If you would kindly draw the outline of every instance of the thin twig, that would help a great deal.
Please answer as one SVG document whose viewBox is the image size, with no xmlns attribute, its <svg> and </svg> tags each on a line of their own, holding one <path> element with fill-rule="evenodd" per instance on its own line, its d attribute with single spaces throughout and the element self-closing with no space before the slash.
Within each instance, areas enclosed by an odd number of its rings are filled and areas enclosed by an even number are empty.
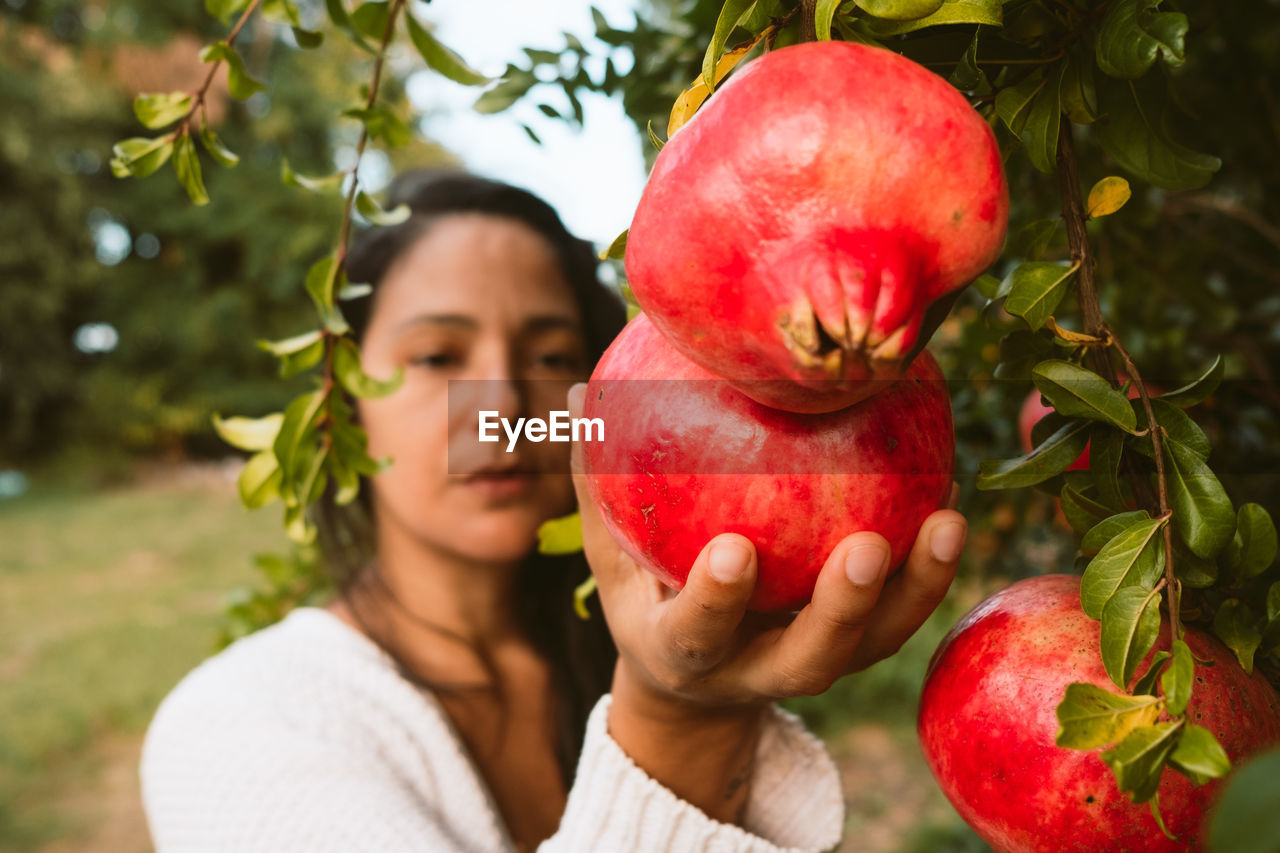
<svg viewBox="0 0 1280 853">
<path fill-rule="evenodd" d="M 174 132 L 174 138 L 189 133 L 189 125 L 197 110 L 202 110 L 208 93 L 217 72 L 225 60 L 219 58 L 213 62 L 200 88 L 193 92 L 193 100 L 190 108 Z M 225 40 L 226 44 L 231 47 L 247 22 L 263 0 L 252 0 L 235 24 Z"/>
</svg>

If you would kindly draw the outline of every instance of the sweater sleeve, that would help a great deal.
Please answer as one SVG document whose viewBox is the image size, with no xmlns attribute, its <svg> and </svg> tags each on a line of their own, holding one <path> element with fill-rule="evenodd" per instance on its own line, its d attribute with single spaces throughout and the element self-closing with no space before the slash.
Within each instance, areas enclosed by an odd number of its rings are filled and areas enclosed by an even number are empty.
<svg viewBox="0 0 1280 853">
<path fill-rule="evenodd" d="M 837 846 L 843 832 L 844 806 L 839 773 L 821 741 L 808 732 L 796 716 L 774 707 L 759 741 L 745 818 L 741 827 L 718 822 L 667 789 L 640 769 L 608 734 L 606 722 L 610 696 L 603 697 L 591 714 L 577 774 L 558 833 L 540 847 L 539 853 L 573 853 L 577 851 L 633 851 L 637 853 L 694 850 L 716 853 L 817 853 Z"/>
</svg>

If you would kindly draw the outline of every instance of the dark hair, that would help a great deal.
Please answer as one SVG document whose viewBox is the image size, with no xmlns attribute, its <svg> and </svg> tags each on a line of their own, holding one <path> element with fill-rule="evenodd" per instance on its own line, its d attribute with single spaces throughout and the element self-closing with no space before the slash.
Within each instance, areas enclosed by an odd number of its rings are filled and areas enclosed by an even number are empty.
<svg viewBox="0 0 1280 853">
<path fill-rule="evenodd" d="M 590 364 L 594 364 L 625 323 L 625 310 L 620 300 L 598 282 L 596 253 L 590 244 L 571 235 L 549 204 L 523 189 L 458 171 L 433 169 L 408 172 L 393 181 L 386 206 L 409 205 L 411 217 L 397 226 L 369 228 L 354 235 L 346 258 L 347 279 L 372 285 L 374 294 L 342 305 L 344 313 L 358 340 L 364 336 L 377 288 L 389 266 L 443 216 L 462 213 L 483 213 L 519 221 L 543 236 L 555 252 L 582 319 Z M 572 781 L 590 709 L 608 689 L 617 653 L 597 602 L 589 603 L 590 619 L 582 620 L 573 609 L 573 590 L 590 576 L 584 555 L 552 556 L 534 553 L 527 557 L 517 580 L 517 604 L 522 630 L 549 664 L 556 701 L 557 757 L 567 786 Z M 375 583 L 392 606 L 400 606 L 380 576 L 373 558 L 376 550 L 369 485 L 365 481 L 360 500 L 341 508 L 328 496 L 319 504 L 316 518 L 323 560 L 338 590 L 369 635 L 397 662 L 404 678 L 439 693 L 458 689 L 452 685 L 431 682 L 412 671 L 364 620 L 352 593 L 358 583 Z M 497 675 L 491 661 L 476 649 L 491 676 Z M 441 626 L 427 625 L 444 636 L 463 641 Z"/>
</svg>

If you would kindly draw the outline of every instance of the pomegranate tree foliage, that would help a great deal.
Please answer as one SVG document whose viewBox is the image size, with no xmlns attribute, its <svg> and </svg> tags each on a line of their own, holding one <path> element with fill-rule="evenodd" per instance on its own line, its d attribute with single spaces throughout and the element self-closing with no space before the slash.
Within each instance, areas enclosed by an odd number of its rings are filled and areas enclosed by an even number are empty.
<svg viewBox="0 0 1280 853">
<path fill-rule="evenodd" d="M 259 87 L 238 58 L 235 37 L 254 14 L 291 30 L 296 43 L 322 59 L 326 39 L 346 39 L 374 57 L 371 78 L 342 116 L 361 125 L 360 146 L 403 144 L 410 136 L 397 103 L 380 98 L 381 55 L 400 38 L 445 80 L 480 87 L 475 109 L 493 113 L 530 98 L 546 113 L 580 125 L 587 91 L 617 95 L 655 152 L 738 63 L 802 39 L 840 38 L 894 49 L 946 76 L 990 123 L 1003 147 L 1013 202 L 1010 238 L 998 265 L 963 294 L 939 329 L 938 350 L 953 386 L 966 508 L 979 535 L 1010 536 L 1017 524 L 992 527 L 987 518 L 1041 499 L 1007 490 L 1029 488 L 1056 496 L 1078 540 L 1085 611 L 1102 622 L 1103 660 L 1115 690 L 1069 690 L 1059 709 L 1062 745 L 1103 751 L 1122 789 L 1156 807 L 1160 771 L 1167 765 L 1199 782 L 1225 773 L 1229 762 L 1213 737 L 1184 718 L 1199 662 L 1181 640 L 1182 623 L 1204 624 L 1230 647 L 1246 671 L 1258 666 L 1275 682 L 1280 661 L 1280 586 L 1275 525 L 1266 509 L 1278 496 L 1280 393 L 1271 374 L 1278 354 L 1280 215 L 1273 158 L 1280 132 L 1276 91 L 1280 10 L 1273 4 L 1218 4 L 1203 0 L 752 0 L 653 2 L 627 22 L 595 14 L 597 45 L 566 34 L 562 44 L 531 45 L 491 82 L 436 39 L 407 3 L 329 1 L 305 22 L 292 0 L 206 0 L 232 28 L 203 51 L 206 62 L 228 66 L 232 96 L 246 97 Z M 311 268 L 304 285 L 317 310 L 317 329 L 262 346 L 280 359 L 283 374 L 312 374 L 315 387 L 267 418 L 219 420 L 222 436 L 253 455 L 240 481 L 250 506 L 281 499 L 290 536 L 304 544 L 315 535 L 306 508 L 322 498 L 349 502 L 381 462 L 369 458 L 348 398 L 389 393 L 397 377 L 365 377 L 341 312 L 342 301 L 366 290 L 345 280 L 342 263 L 353 210 L 371 222 L 396 221 L 405 211 L 385 211 L 347 174 L 305 177 L 286 168 L 283 182 L 321 193 L 345 185 L 343 218 L 331 250 Z M 135 106 L 139 120 L 154 132 L 120 142 L 112 165 L 118 174 L 142 176 L 170 164 L 196 204 L 205 202 L 204 158 L 230 168 L 236 159 L 205 127 L 199 92 L 144 95 Z M 1032 385 L 1055 410 L 1036 426 L 1031 454 L 972 465 L 970 460 L 1004 455 L 1013 445 L 1016 407 Z M 263 619 L 264 605 L 298 593 L 288 562 L 275 562 L 269 587 L 242 603 L 240 631 Z M 1009 547 L 993 549 L 990 568 L 1015 576 L 1035 571 Z M 1088 442 L 1090 469 L 1066 471 Z M 1121 372 L 1142 392 L 1128 401 Z M 1166 647 L 1142 665 L 1164 631 Z"/>
</svg>

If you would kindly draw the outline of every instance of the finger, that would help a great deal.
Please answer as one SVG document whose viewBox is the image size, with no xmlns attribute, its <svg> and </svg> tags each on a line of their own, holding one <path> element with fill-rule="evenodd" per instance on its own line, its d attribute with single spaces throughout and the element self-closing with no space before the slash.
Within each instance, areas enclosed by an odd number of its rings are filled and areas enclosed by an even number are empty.
<svg viewBox="0 0 1280 853">
<path fill-rule="evenodd" d="M 904 566 L 886 585 L 875 613 L 867 628 L 850 670 L 862 669 L 896 652 L 933 612 L 945 596 L 954 577 L 967 535 L 967 522 L 963 515 L 953 510 L 938 510 L 926 519 Z"/>
<path fill-rule="evenodd" d="M 868 620 L 875 608 L 889 564 L 890 548 L 883 536 L 869 531 L 848 536 L 834 549 L 820 572 L 811 601 L 777 637 L 776 641 L 763 655 L 762 666 L 756 667 L 758 690 L 772 696 L 816 695 L 823 692 L 845 672 L 859 645 Z"/>
<path fill-rule="evenodd" d="M 682 590 L 666 604 L 658 623 L 660 637 L 667 651 L 667 663 L 675 670 L 685 675 L 705 672 L 720 663 L 731 648 L 734 635 L 742 620 L 754 588 L 757 574 L 757 554 L 750 540 L 738 534 L 726 533 L 713 538 L 698 556 Z"/>
</svg>

